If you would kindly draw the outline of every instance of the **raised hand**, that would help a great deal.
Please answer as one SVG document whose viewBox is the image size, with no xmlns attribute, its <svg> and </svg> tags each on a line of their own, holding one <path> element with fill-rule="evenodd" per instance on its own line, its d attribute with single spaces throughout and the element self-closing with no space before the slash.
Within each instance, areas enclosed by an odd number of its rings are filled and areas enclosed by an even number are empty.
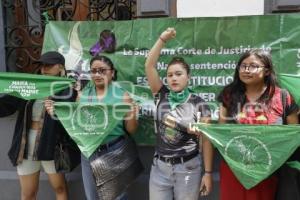
<svg viewBox="0 0 300 200">
<path fill-rule="evenodd" d="M 160 38 L 163 42 L 167 42 L 167 41 L 176 37 L 176 30 L 174 28 L 170 27 L 168 28 L 163 32 L 161 33 Z"/>
</svg>

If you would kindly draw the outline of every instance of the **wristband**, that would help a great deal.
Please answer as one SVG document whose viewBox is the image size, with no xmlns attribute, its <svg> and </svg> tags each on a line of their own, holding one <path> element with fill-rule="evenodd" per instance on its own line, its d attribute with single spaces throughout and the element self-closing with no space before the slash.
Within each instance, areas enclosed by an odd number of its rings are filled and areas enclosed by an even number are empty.
<svg viewBox="0 0 300 200">
<path fill-rule="evenodd" d="M 210 175 L 214 172 L 210 171 L 206 171 L 206 169 L 204 173 Z"/>
<path fill-rule="evenodd" d="M 168 42 L 160 36 L 159 39 L 164 43 Z"/>
</svg>

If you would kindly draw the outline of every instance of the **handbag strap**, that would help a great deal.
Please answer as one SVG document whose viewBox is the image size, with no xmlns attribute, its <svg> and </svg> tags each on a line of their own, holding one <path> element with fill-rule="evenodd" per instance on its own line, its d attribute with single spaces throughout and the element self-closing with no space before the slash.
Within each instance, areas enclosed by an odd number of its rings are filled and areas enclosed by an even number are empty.
<svg viewBox="0 0 300 200">
<path fill-rule="evenodd" d="M 283 112 L 282 116 L 283 124 L 287 124 L 286 108 L 287 98 L 287 90 L 283 89 L 281 89 L 281 100 L 282 104 Z"/>
</svg>

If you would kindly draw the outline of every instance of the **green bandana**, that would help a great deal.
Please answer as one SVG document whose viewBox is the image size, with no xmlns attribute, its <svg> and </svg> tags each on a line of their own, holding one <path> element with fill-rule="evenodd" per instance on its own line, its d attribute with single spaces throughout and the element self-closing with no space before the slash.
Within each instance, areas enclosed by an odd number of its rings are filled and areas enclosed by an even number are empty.
<svg viewBox="0 0 300 200">
<path fill-rule="evenodd" d="M 249 189 L 253 187 L 276 171 L 290 156 L 300 145 L 300 129 L 299 125 L 287 125 L 289 126 L 281 125 L 259 125 L 225 124 L 208 124 L 198 123 L 194 126 L 208 137 L 212 143 L 219 151 L 241 184 L 247 189 Z M 298 168 L 299 166 L 297 162 L 288 163 L 291 167 Z"/>
<path fill-rule="evenodd" d="M 55 108 L 55 113 L 62 124 L 67 131 L 71 138 L 74 140 L 81 151 L 86 157 L 90 157 L 92 154 L 114 129 L 117 125 L 123 119 L 126 114 L 130 109 L 130 105 L 125 103 L 112 104 L 96 103 L 83 103 L 57 102 L 54 104 Z"/>
<path fill-rule="evenodd" d="M 75 80 L 70 78 L 51 76 L 41 75 L 22 73 L 4 72 L 0 72 L 0 93 L 5 93 L 11 95 L 28 100 L 33 99 L 43 99 L 46 97 L 51 96 L 62 90 L 72 86 L 75 82 Z"/>
<path fill-rule="evenodd" d="M 189 96 L 190 93 L 188 88 L 186 87 L 183 91 L 179 92 L 175 92 L 170 90 L 170 92 L 168 96 L 168 100 L 170 104 L 172 110 L 176 108 L 179 105 L 185 102 Z"/>
</svg>

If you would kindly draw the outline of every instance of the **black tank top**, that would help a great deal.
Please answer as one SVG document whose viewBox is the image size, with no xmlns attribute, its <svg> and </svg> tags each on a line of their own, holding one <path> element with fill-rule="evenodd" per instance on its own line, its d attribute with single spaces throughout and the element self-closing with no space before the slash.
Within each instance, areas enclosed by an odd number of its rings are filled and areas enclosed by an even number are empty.
<svg viewBox="0 0 300 200">
<path fill-rule="evenodd" d="M 189 124 L 197 122 L 199 117 L 210 117 L 210 109 L 206 104 L 203 99 L 191 93 L 186 102 L 179 105 L 174 109 L 172 111 L 168 100 L 169 90 L 166 86 L 162 86 L 158 93 L 155 97 L 156 110 L 155 117 L 155 126 L 157 137 L 156 151 L 159 155 L 163 156 L 174 157 L 180 157 L 190 155 L 198 151 L 198 140 L 196 136 L 186 132 Z M 176 124 L 175 128 L 166 125 L 166 120 L 171 118 L 176 120 Z"/>
</svg>

